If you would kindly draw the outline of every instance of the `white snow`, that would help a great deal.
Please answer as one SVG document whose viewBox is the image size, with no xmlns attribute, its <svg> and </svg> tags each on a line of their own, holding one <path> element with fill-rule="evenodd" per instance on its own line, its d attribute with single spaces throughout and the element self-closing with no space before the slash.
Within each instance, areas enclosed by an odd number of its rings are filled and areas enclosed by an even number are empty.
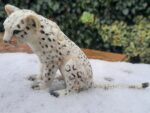
<svg viewBox="0 0 150 113">
<path fill-rule="evenodd" d="M 3 54 L 0 54 L 0 113 L 150 113 L 150 88 L 144 89 L 145 90 L 139 89 L 134 89 L 118 88 L 106 90 L 98 88 L 94 89 L 95 88 L 77 94 L 56 98 L 52 96 L 48 93 L 48 90 L 34 91 L 30 88 L 31 82 L 26 79 L 29 75 L 38 73 L 39 71 L 38 60 L 37 56 L 33 54 L 17 53 L 7 53 Z M 150 82 L 150 65 L 146 64 L 134 64 L 122 62 L 110 62 L 98 60 L 92 60 L 91 58 L 90 62 L 91 62 L 94 74 L 94 82 L 102 82 L 109 83 L 104 78 L 108 79 L 110 78 L 113 80 L 109 82 L 111 83 L 133 83 Z"/>
</svg>

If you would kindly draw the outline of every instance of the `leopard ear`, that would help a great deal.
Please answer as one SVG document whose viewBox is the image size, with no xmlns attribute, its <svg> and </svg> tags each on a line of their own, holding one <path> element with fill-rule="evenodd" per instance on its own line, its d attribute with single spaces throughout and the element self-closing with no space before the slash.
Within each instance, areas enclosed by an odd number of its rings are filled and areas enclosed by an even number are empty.
<svg viewBox="0 0 150 113">
<path fill-rule="evenodd" d="M 31 26 L 35 28 L 35 31 L 38 31 L 40 28 L 40 21 L 37 17 L 37 16 L 33 14 L 29 14 L 31 15 L 27 15 L 25 18 L 25 22 L 27 23 L 27 26 Z"/>
<path fill-rule="evenodd" d="M 6 5 L 5 6 L 5 10 L 7 14 L 8 15 L 9 15 L 15 11 L 20 9 L 12 5 L 8 4 Z"/>
</svg>

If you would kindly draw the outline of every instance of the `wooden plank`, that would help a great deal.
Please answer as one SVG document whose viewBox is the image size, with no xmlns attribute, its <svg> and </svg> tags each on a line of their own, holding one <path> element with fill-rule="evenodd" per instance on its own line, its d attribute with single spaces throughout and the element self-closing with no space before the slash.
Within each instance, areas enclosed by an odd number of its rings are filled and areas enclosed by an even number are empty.
<svg viewBox="0 0 150 113">
<path fill-rule="evenodd" d="M 126 57 L 125 55 L 121 54 L 114 53 L 101 51 L 97 50 L 86 49 L 82 49 L 84 52 L 88 57 L 88 58 L 95 59 L 99 59 L 109 61 L 125 61 Z"/>
<path fill-rule="evenodd" d="M 84 52 L 88 57 L 89 58 L 95 59 L 99 59 L 109 61 L 124 61 L 126 58 L 126 56 L 122 54 L 113 53 L 107 52 L 96 50 L 86 49 L 82 49 Z M 13 52 L 23 52 L 32 53 L 32 51 L 30 47 L 25 44 L 23 44 L 15 46 L 14 45 L 16 45 L 16 41 L 14 37 L 12 42 L 13 44 L 13 45 L 5 44 L 2 42 L 2 38 L 3 34 L 0 34 L 0 53 Z"/>
</svg>

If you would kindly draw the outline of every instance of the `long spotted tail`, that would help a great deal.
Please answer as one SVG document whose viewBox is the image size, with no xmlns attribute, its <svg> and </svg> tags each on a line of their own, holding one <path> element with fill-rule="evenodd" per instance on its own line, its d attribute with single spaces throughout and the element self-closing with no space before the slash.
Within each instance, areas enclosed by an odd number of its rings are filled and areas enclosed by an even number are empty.
<svg viewBox="0 0 150 113">
<path fill-rule="evenodd" d="M 94 88 L 101 88 L 105 89 L 118 88 L 127 88 L 140 89 L 144 89 L 150 86 L 148 82 L 144 82 L 146 83 L 132 84 L 120 84 L 122 83 L 118 84 L 114 84 L 110 83 L 109 84 L 105 83 L 98 84 L 94 84 Z"/>
</svg>

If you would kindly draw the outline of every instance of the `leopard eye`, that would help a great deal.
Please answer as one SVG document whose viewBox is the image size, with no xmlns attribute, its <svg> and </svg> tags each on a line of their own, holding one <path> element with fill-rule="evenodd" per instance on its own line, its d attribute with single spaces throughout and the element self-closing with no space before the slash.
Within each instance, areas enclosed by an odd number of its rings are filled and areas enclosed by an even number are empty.
<svg viewBox="0 0 150 113">
<path fill-rule="evenodd" d="M 21 32 L 21 30 L 14 30 L 13 33 L 13 35 L 15 35 Z"/>
</svg>

